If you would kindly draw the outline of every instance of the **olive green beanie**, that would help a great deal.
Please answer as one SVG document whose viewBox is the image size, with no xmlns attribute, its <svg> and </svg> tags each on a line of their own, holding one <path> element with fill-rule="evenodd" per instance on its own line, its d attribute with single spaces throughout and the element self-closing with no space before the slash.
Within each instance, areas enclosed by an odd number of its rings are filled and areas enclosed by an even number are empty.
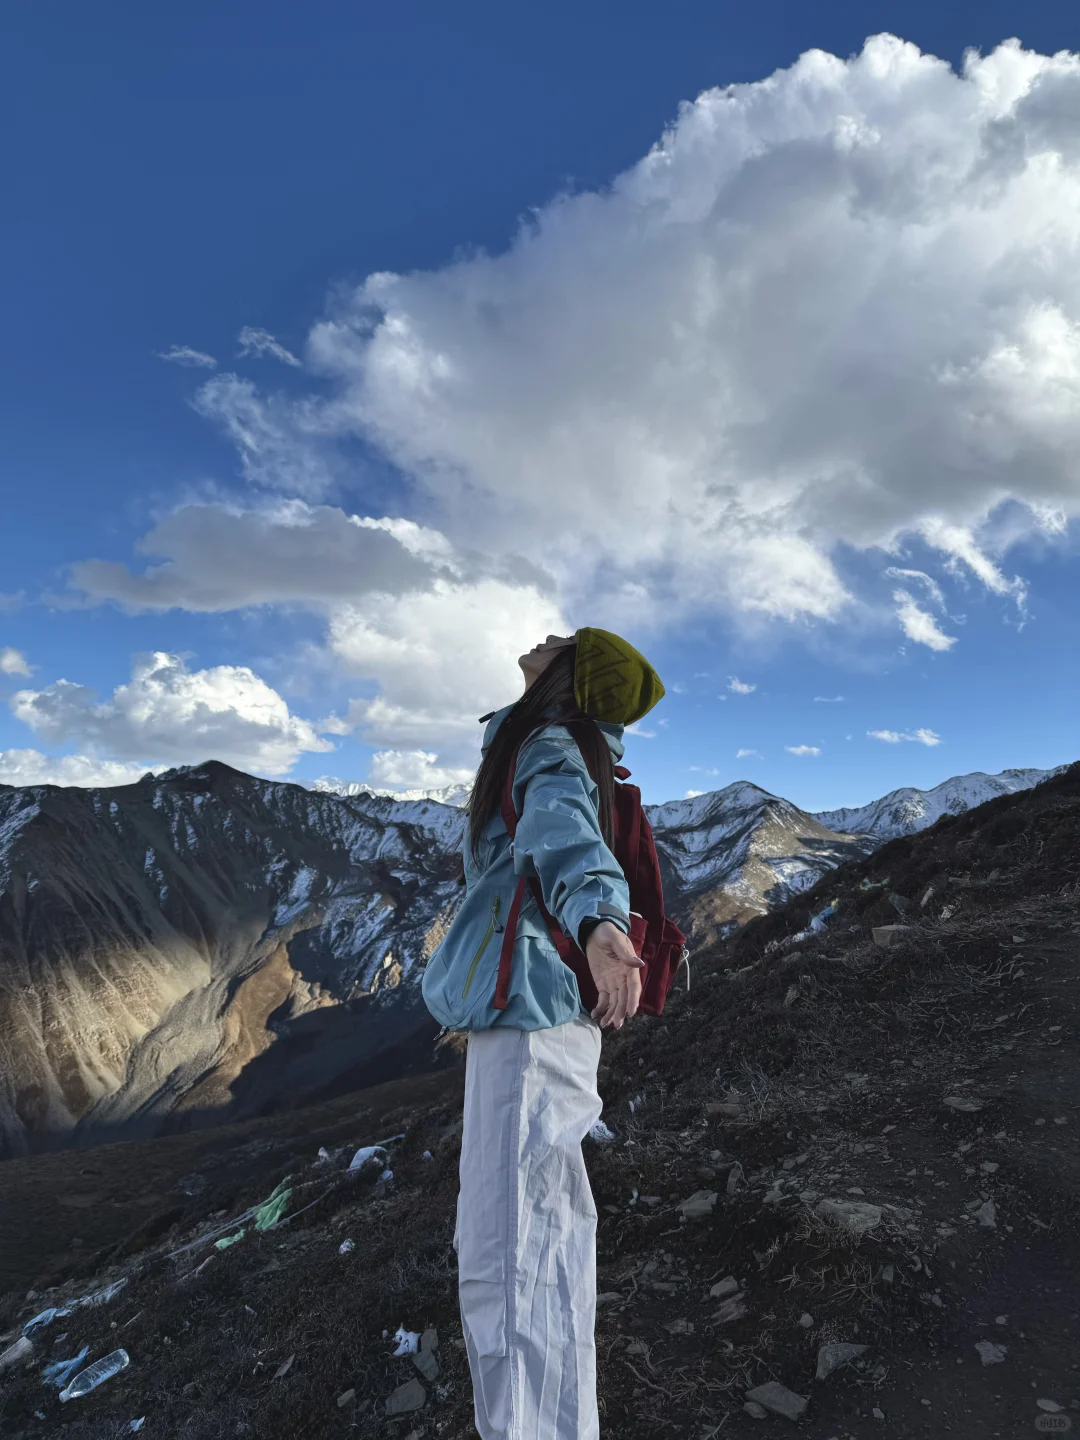
<svg viewBox="0 0 1080 1440">
<path fill-rule="evenodd" d="M 636 649 L 618 635 L 601 629 L 583 628 L 576 631 L 575 697 L 581 709 L 595 720 L 627 726 L 640 719 L 664 697 L 665 689 L 656 671 Z"/>
</svg>

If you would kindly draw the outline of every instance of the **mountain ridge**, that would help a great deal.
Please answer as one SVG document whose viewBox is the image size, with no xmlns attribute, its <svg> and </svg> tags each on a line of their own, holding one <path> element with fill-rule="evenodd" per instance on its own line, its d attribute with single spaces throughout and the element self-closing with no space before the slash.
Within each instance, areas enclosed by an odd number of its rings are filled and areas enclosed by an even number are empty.
<svg viewBox="0 0 1080 1440">
<path fill-rule="evenodd" d="M 351 795 L 252 777 L 212 760 L 115 787 L 0 787 L 0 1154 L 158 1133 L 258 1115 L 431 1064 L 436 1029 L 419 996 L 422 968 L 450 922 L 459 894 L 463 810 L 432 798 L 397 799 L 362 789 Z M 704 795 L 646 808 L 654 824 L 669 909 L 698 949 L 813 885 L 845 861 L 863 857 L 888 837 L 872 829 L 874 805 L 851 815 L 867 832 L 838 829 L 754 784 L 742 781 Z M 960 799 L 975 800 L 978 788 L 966 783 Z"/>
</svg>

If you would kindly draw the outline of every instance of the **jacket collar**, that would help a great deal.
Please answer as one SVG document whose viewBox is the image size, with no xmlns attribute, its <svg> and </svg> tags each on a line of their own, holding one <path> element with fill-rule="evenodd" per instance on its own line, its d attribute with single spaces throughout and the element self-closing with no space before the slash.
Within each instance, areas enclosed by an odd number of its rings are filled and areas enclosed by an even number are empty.
<svg viewBox="0 0 1080 1440">
<path fill-rule="evenodd" d="M 623 740 L 624 726 L 606 722 L 596 722 L 604 735 L 615 762 L 620 762 L 626 749 Z M 482 745 L 482 752 L 487 751 L 497 730 L 514 705 L 510 704 L 495 712 L 489 720 L 485 729 Z"/>
</svg>

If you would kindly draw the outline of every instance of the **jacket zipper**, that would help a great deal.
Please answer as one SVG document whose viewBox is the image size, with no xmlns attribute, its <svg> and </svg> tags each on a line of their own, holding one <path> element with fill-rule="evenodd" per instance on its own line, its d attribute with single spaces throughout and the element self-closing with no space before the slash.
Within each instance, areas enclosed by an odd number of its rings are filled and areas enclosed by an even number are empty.
<svg viewBox="0 0 1080 1440">
<path fill-rule="evenodd" d="M 487 947 L 497 927 L 501 906 L 501 896 L 495 895 L 492 904 L 491 919 L 488 927 L 471 962 L 462 993 L 462 1000 L 466 997 L 470 988 L 480 958 Z"/>
</svg>

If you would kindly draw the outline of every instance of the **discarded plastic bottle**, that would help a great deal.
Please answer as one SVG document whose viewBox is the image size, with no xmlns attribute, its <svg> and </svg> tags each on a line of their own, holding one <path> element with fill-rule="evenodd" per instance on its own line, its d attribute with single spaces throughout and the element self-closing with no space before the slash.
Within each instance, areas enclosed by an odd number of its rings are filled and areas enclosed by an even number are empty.
<svg viewBox="0 0 1080 1440">
<path fill-rule="evenodd" d="M 125 1349 L 120 1348 L 78 1373 L 58 1396 L 63 1401 L 79 1398 L 93 1390 L 129 1365 L 131 1360 Z"/>
</svg>

